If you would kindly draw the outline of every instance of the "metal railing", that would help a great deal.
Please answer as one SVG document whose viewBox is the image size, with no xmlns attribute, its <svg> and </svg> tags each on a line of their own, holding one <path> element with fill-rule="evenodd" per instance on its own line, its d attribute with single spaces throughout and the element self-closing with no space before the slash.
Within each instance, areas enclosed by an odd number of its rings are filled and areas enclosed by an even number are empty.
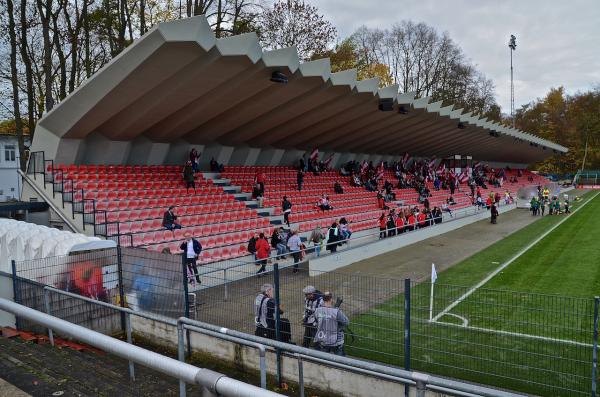
<svg viewBox="0 0 600 397">
<path fill-rule="evenodd" d="M 80 214 L 82 217 L 82 225 L 84 231 L 87 225 L 91 225 L 95 234 L 97 229 L 95 216 L 96 204 L 94 199 L 86 199 L 85 194 L 83 189 L 75 190 L 75 181 L 69 178 L 65 178 L 65 174 L 63 170 L 54 168 L 54 160 L 45 160 L 45 153 L 42 151 L 31 152 L 26 174 L 32 176 L 35 181 L 40 174 L 45 188 L 48 183 L 52 186 L 52 197 L 54 198 L 58 192 L 61 196 L 61 202 L 63 210 L 66 202 L 71 204 L 71 218 L 75 220 L 75 214 Z"/>
<path fill-rule="evenodd" d="M 447 212 L 442 214 L 442 217 L 434 217 L 427 221 L 427 226 L 420 226 L 417 224 L 412 227 L 405 225 L 402 231 L 396 228 L 393 235 L 389 235 L 392 229 L 385 229 L 386 239 L 393 238 L 400 238 L 405 235 L 423 230 L 432 228 L 471 216 L 484 213 L 488 210 L 484 207 L 473 206 L 453 211 L 451 217 Z M 229 259 L 222 261 L 218 261 L 211 263 L 203 264 L 200 271 L 201 275 L 217 279 L 209 275 L 213 273 L 223 273 L 222 279 L 224 284 L 231 281 L 236 281 L 238 278 L 227 278 L 227 272 L 231 273 L 243 267 L 252 268 L 258 264 L 260 260 L 245 261 L 240 259 Z M 352 243 L 352 245 L 347 245 L 348 249 L 355 248 L 380 240 L 380 236 L 383 231 L 377 230 L 378 231 L 368 232 L 359 236 L 351 236 L 350 238 L 338 240 L 338 244 Z M 278 261 L 285 257 L 289 257 L 292 253 L 288 251 L 287 253 L 271 255 L 268 259 L 272 261 Z M 331 255 L 327 250 L 327 245 L 325 241 L 319 249 L 319 257 Z M 304 251 L 305 255 L 316 252 L 316 247 L 307 243 L 307 247 Z M 286 267 L 293 265 L 289 263 L 284 264 L 279 264 Z M 215 267 L 216 264 L 226 264 L 222 267 Z M 499 207 L 503 207 L 508 204 L 499 203 Z M 228 290 L 225 286 L 225 294 Z M 308 259 L 301 261 L 305 263 Z M 317 258 L 316 254 L 313 259 Z"/>
<path fill-rule="evenodd" d="M 119 340 L 32 309 L 0 297 L 0 309 L 43 326 L 114 355 L 150 368 L 163 374 L 177 378 L 187 383 L 197 385 L 202 388 L 204 396 L 257 397 L 267 396 L 272 397 L 281 395 L 228 377 L 220 373 L 208 369 L 200 368 L 191 365 Z"/>
<path fill-rule="evenodd" d="M 417 387 L 417 397 L 424 397 L 426 389 L 458 396 L 513 397 L 521 397 L 525 395 L 447 379 L 413 371 L 408 371 L 393 367 L 352 358 L 339 356 L 265 338 L 182 317 L 174 320 L 113 305 L 52 288 L 45 287 L 46 295 L 50 292 L 64 295 L 91 303 L 108 307 L 126 314 L 128 319 L 127 340 L 131 343 L 131 327 L 130 316 L 136 316 L 176 327 L 178 338 L 178 359 L 183 362 L 185 358 L 185 331 L 197 332 L 209 336 L 254 348 L 259 350 L 261 378 L 261 387 L 266 387 L 266 368 L 265 353 L 267 349 L 271 351 L 279 350 L 298 360 L 298 383 L 300 387 L 300 396 L 304 397 L 304 386 L 303 361 L 315 362 L 320 364 L 353 372 L 393 381 Z M 180 386 L 180 396 L 185 396 L 185 384 Z M 134 379 L 133 365 L 130 361 L 130 378 Z M 48 333 L 52 336 L 53 330 L 48 326 Z M 47 297 L 47 310 L 51 310 Z"/>
</svg>

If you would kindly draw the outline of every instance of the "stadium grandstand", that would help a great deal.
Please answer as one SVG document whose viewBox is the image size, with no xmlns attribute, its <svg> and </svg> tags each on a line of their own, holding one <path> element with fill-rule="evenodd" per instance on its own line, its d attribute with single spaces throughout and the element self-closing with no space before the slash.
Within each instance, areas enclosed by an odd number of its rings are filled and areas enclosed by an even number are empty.
<svg viewBox="0 0 600 397">
<path fill-rule="evenodd" d="M 318 391 L 307 395 L 392 395 L 403 384 L 407 395 L 425 396 L 425 390 L 445 395 L 511 397 L 518 395 L 498 388 L 549 396 L 564 387 L 557 357 L 586 375 L 573 380 L 572 390 L 583 390 L 590 373 L 580 357 L 588 352 L 588 335 L 564 337 L 560 325 L 541 333 L 506 315 L 495 325 L 477 323 L 451 311 L 480 288 L 438 284 L 434 300 L 435 266 L 431 264 L 431 280 L 417 271 L 408 275 L 334 273 L 335 269 L 425 240 L 489 217 L 486 208 L 508 212 L 537 194 L 559 195 L 555 184 L 526 168 L 568 148 L 411 92 L 400 93 L 397 85 L 380 88 L 379 79 L 357 80 L 357 70 L 331 71 L 329 58 L 301 63 L 295 47 L 264 51 L 254 33 L 216 39 L 204 15 L 158 24 L 133 43 L 37 121 L 26 172 L 19 172 L 23 180 L 22 201 L 47 202 L 52 226 L 78 233 L 104 249 L 66 247 L 55 256 L 34 253 L 18 262 L 6 257 L 0 268 L 0 283 L 10 284 L 10 296 L 0 295 L 0 307 L 16 325 L 0 331 L 27 338 L 30 332 L 50 331 L 44 341 L 97 354 L 99 349 L 119 358 L 128 375 L 118 387 L 136 388 L 131 395 L 155 395 L 164 389 L 162 375 L 179 378 L 180 396 L 195 390 L 206 395 L 260 396 L 277 394 L 267 391 L 267 372 L 276 376 L 275 392 L 304 396 L 304 382 Z M 333 298 L 316 290 L 313 284 L 325 291 L 344 291 L 346 313 L 355 332 L 347 331 L 349 357 L 340 357 L 304 346 L 307 296 Z M 268 274 L 256 276 L 256 260 L 249 241 L 260 233 L 274 240 L 280 230 L 298 232 L 307 249 L 300 268 L 271 240 Z M 185 363 L 185 348 L 192 363 L 192 350 L 202 350 L 219 371 L 220 360 L 244 369 L 244 382 L 260 372 L 260 388 Z M 327 249 L 338 229 L 347 243 L 334 256 L 307 243 L 318 229 L 328 233 Z M 473 253 L 511 234 L 512 223 L 505 229 L 472 244 L 456 244 L 446 249 Z M 138 345 L 177 347 L 178 361 L 132 346 L 132 331 Z M 263 306 L 258 291 L 277 328 L 258 334 Z M 492 312 L 505 301 L 488 297 L 473 299 Z M 13 223 L 4 223 L 6 245 L 13 241 Z M 511 337 L 535 342 L 514 351 Z M 121 334 L 131 344 L 113 342 L 101 334 Z M 485 346 L 494 346 L 507 359 L 494 359 Z M 529 347 L 536 351 L 527 358 L 530 372 L 520 371 Z M 564 341 L 575 346 L 566 358 L 561 356 Z M 551 345 L 542 361 L 537 349 L 544 342 Z M 196 243 L 185 245 L 193 237 L 203 245 L 195 260 Z M 293 391 L 281 379 L 299 379 Z M 140 372 L 139 381 L 136 363 L 158 372 Z M 60 341 L 64 335 L 91 346 Z M 443 316 L 459 319 L 462 325 L 439 320 Z M 280 318 L 280 302 L 285 302 L 287 319 Z M 551 307 L 548 317 L 564 315 Z M 574 212 L 589 202 L 587 198 L 575 206 Z M 500 312 L 519 311 L 505 305 Z M 98 367 L 114 365 L 106 359 Z M 549 379 L 538 380 L 536 370 Z M 188 266 L 197 263 L 196 275 Z M 286 319 L 288 330 L 279 329 Z"/>
<path fill-rule="evenodd" d="M 200 239 L 205 249 L 201 258 L 202 263 L 246 256 L 246 243 L 253 232 L 271 234 L 281 215 L 281 198 L 287 195 L 293 204 L 292 227 L 306 232 L 344 217 L 353 222 L 354 231 L 377 229 L 380 210 L 375 193 L 352 183 L 350 175 L 339 175 L 342 165 L 358 164 L 357 174 L 363 173 L 365 163 L 377 176 L 377 191 L 386 180 L 393 181 L 394 206 L 414 206 L 423 203 L 413 185 L 398 188 L 395 163 L 409 180 L 424 168 L 444 178 L 461 179 L 464 188 L 453 196 L 453 210 L 471 206 L 474 201 L 461 174 L 480 163 L 484 180 L 492 176 L 492 169 L 512 169 L 502 176 L 506 182 L 497 191 L 515 196 L 520 187 L 545 183 L 544 179 L 523 170 L 526 165 L 567 149 L 519 130 L 503 126 L 428 98 L 415 98 L 413 93 L 398 93 L 398 86 L 378 88 L 378 79 L 357 81 L 356 69 L 332 73 L 327 58 L 300 64 L 294 47 L 263 52 L 254 33 L 216 39 L 204 17 L 192 18 L 159 24 L 79 87 L 37 123 L 28 172 L 45 172 L 43 180 L 27 177 L 24 196 L 55 202 L 58 189 L 69 204 L 53 203 L 74 231 L 120 238 L 120 244 L 176 253 L 187 230 Z M 193 195 L 183 182 L 182 171 L 192 147 L 201 152 Z M 296 170 L 300 157 L 310 164 L 316 154 L 322 172 L 306 174 L 302 190 L 297 190 Z M 449 197 L 448 189 L 434 189 L 432 177 L 425 180 L 431 207 L 441 205 Z M 163 226 L 162 215 L 169 206 L 175 206 L 182 230 L 168 231 Z M 251 197 L 256 175 L 264 175 L 264 200 L 260 209 Z M 321 212 L 315 205 L 323 195 L 328 195 L 334 210 Z M 338 182 L 345 194 L 336 195 L 333 188 Z M 209 171 L 211 162 L 223 167 Z"/>
</svg>

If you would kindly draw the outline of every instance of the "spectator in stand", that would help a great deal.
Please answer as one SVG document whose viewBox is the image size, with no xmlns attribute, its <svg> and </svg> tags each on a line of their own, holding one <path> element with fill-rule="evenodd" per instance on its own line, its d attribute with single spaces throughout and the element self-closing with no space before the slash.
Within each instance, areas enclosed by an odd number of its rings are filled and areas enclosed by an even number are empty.
<svg viewBox="0 0 600 397">
<path fill-rule="evenodd" d="M 356 174 L 352 174 L 351 181 L 350 180 L 351 186 L 356 187 L 361 187 L 362 185 L 362 183 L 358 175 Z"/>
<path fill-rule="evenodd" d="M 387 235 L 388 237 L 395 236 L 396 234 L 396 218 L 395 209 L 391 209 L 387 217 L 387 224 L 386 222 L 387 230 Z"/>
<path fill-rule="evenodd" d="M 387 220 L 384 212 L 382 212 L 381 216 L 380 216 L 378 221 L 380 232 L 379 238 L 382 239 L 386 237 L 387 224 Z"/>
<path fill-rule="evenodd" d="M 446 203 L 449 205 L 456 205 L 456 203 L 453 197 L 454 196 L 450 196 L 446 199 Z"/>
<path fill-rule="evenodd" d="M 342 217 L 339 222 L 339 226 L 341 234 L 341 238 L 342 237 L 344 241 L 343 243 L 347 243 L 350 238 L 352 234 L 352 232 L 349 227 L 349 223 L 346 219 L 345 217 Z"/>
<path fill-rule="evenodd" d="M 188 270 L 188 275 L 189 283 L 193 283 L 193 276 L 195 276 L 196 283 L 200 284 L 201 282 L 196 262 L 201 252 L 202 248 L 201 244 L 197 240 L 193 239 L 191 234 L 189 231 L 185 233 L 186 242 L 185 240 L 180 246 L 181 251 L 182 250 Z"/>
<path fill-rule="evenodd" d="M 305 158 L 305 153 L 299 160 L 299 166 L 298 170 L 301 171 L 306 171 L 307 166 Z"/>
<path fill-rule="evenodd" d="M 330 203 L 329 198 L 325 193 L 316 205 L 324 212 L 327 210 L 332 210 L 333 208 Z"/>
<path fill-rule="evenodd" d="M 200 155 L 196 148 L 192 148 L 189 156 L 192 167 L 194 173 L 198 172 L 199 166 L 199 159 Z"/>
<path fill-rule="evenodd" d="M 430 207 L 430 203 L 428 199 L 429 198 L 425 198 L 423 201 L 423 205 L 425 209 L 429 209 Z"/>
<path fill-rule="evenodd" d="M 377 200 L 378 208 L 381 209 L 386 209 L 385 203 L 383 190 L 379 190 L 377 194 Z"/>
<path fill-rule="evenodd" d="M 325 238 L 322 231 L 320 226 L 317 225 L 313 231 L 312 232 L 309 238 L 309 241 L 313 243 L 315 255 L 318 257 L 320 256 L 321 247 L 323 242 Z"/>
<path fill-rule="evenodd" d="M 493 202 L 492 197 L 491 195 L 487 197 L 486 201 L 485 205 L 486 203 L 486 209 L 490 209 Z"/>
<path fill-rule="evenodd" d="M 277 255 L 284 259 L 286 258 L 285 254 L 287 253 L 287 246 L 288 234 L 284 229 L 283 227 L 280 227 L 276 235 L 275 246 L 272 237 L 271 245 L 275 247 L 277 251 Z"/>
<path fill-rule="evenodd" d="M 410 231 L 414 231 L 416 227 L 416 219 L 415 215 L 413 211 L 410 211 L 410 212 L 407 218 L 407 223 L 406 230 Z"/>
<path fill-rule="evenodd" d="M 426 218 L 427 218 L 426 214 L 422 211 L 418 211 L 417 214 L 417 220 L 419 228 L 423 228 L 423 227 L 427 226 Z"/>
<path fill-rule="evenodd" d="M 450 217 L 453 217 L 452 212 L 449 206 L 448 207 L 448 203 L 442 203 L 442 211 L 445 212 L 449 213 Z"/>
<path fill-rule="evenodd" d="M 334 192 L 337 194 L 342 194 L 344 193 L 343 188 L 339 182 L 337 180 L 334 184 Z"/>
<path fill-rule="evenodd" d="M 367 190 L 372 192 L 377 191 L 377 182 L 372 178 L 369 178 L 365 184 L 365 187 Z"/>
<path fill-rule="evenodd" d="M 286 223 L 288 227 L 290 227 L 289 216 L 291 214 L 292 204 L 287 198 L 287 196 L 283 196 L 282 205 L 282 210 L 284 217 L 284 222 Z"/>
<path fill-rule="evenodd" d="M 260 233 L 258 238 L 255 244 L 256 252 L 256 265 L 260 267 L 256 274 L 259 274 L 266 271 L 266 267 L 267 261 L 270 255 L 270 247 L 268 242 L 265 237 L 264 233 Z"/>
<path fill-rule="evenodd" d="M 497 223 L 498 211 L 496 205 L 497 204 L 492 204 L 491 207 L 491 222 L 492 224 L 496 224 Z"/>
<path fill-rule="evenodd" d="M 451 195 L 454 195 L 456 187 L 456 182 L 455 178 L 451 178 L 450 181 L 450 191 Z"/>
<path fill-rule="evenodd" d="M 210 168 L 211 172 L 223 172 L 224 168 L 224 166 L 223 165 L 218 163 L 214 158 L 211 158 L 210 164 Z"/>
<path fill-rule="evenodd" d="M 440 189 L 440 180 L 438 176 L 436 175 L 435 179 L 434 180 L 434 189 L 437 191 L 441 190 Z"/>
<path fill-rule="evenodd" d="M 339 243 L 340 237 L 340 233 L 338 228 L 338 224 L 334 221 L 328 231 L 327 250 L 328 250 L 332 253 L 335 253 L 337 251 L 337 247 Z"/>
<path fill-rule="evenodd" d="M 482 197 L 481 190 L 479 186 L 478 185 L 476 192 L 476 196 L 478 197 Z"/>
<path fill-rule="evenodd" d="M 484 204 L 483 200 L 481 196 L 478 196 L 476 199 L 475 204 L 477 205 L 478 209 L 481 209 L 484 205 Z"/>
<path fill-rule="evenodd" d="M 290 237 L 287 242 L 287 246 L 292 255 L 294 262 L 294 267 L 293 271 L 294 273 L 298 272 L 298 264 L 301 258 L 301 240 L 298 234 L 298 230 L 293 230 Z"/>
<path fill-rule="evenodd" d="M 432 216 L 435 224 L 443 223 L 442 222 L 442 212 L 439 207 L 434 207 L 432 211 Z M 450 215 L 452 218 L 452 215 L 450 211 Z M 449 207 L 448 210 L 450 210 Z"/>
<path fill-rule="evenodd" d="M 176 214 L 175 216 L 173 209 L 174 210 L 175 206 L 170 206 L 163 216 L 163 221 L 162 223 L 164 227 L 168 230 L 181 229 L 181 225 L 175 222 L 177 218 Z"/>
<path fill-rule="evenodd" d="M 300 168 L 297 172 L 297 183 L 298 191 L 301 191 L 304 177 L 304 171 L 301 169 Z"/>
<path fill-rule="evenodd" d="M 256 261 L 257 259 L 256 252 L 257 252 L 256 248 L 256 244 L 257 240 L 256 233 L 252 233 L 247 246 L 247 250 L 253 257 L 253 261 Z"/>
<path fill-rule="evenodd" d="M 257 171 L 254 180 L 254 182 L 260 186 L 260 191 L 262 196 L 264 196 L 265 186 L 266 179 L 266 175 L 265 173 L 261 171 Z"/>
<path fill-rule="evenodd" d="M 184 167 L 183 172 L 183 179 L 186 185 L 186 192 L 189 192 L 189 188 L 191 187 L 196 191 L 195 185 L 194 174 L 191 161 L 188 161 Z"/>
<path fill-rule="evenodd" d="M 405 223 L 406 225 L 405 217 L 402 211 L 400 210 L 397 217 L 396 218 L 395 222 L 396 224 L 396 232 L 399 234 L 404 233 L 405 229 Z"/>
</svg>

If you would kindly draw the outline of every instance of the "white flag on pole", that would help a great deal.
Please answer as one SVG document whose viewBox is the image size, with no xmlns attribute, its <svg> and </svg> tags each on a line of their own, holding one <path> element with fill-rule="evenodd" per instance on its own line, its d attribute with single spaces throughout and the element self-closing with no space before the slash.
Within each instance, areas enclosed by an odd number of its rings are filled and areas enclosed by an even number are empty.
<svg viewBox="0 0 600 397">
<path fill-rule="evenodd" d="M 435 264 L 433 263 L 432 262 L 431 273 L 431 282 L 434 283 L 436 282 L 437 278 L 437 273 L 435 268 Z"/>
</svg>

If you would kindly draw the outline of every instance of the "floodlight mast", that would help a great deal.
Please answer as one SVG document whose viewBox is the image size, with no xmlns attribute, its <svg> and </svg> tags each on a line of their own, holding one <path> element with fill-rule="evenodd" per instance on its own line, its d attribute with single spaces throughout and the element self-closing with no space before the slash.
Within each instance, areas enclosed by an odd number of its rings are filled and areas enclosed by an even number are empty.
<svg viewBox="0 0 600 397">
<path fill-rule="evenodd" d="M 515 113 L 514 96 L 514 92 L 513 69 L 513 60 L 512 62 L 513 55 L 513 51 L 515 51 L 517 46 L 516 43 L 516 36 L 511 34 L 508 46 L 509 46 L 510 50 L 510 58 L 511 80 L 511 109 L 512 127 L 515 128 Z"/>
</svg>

